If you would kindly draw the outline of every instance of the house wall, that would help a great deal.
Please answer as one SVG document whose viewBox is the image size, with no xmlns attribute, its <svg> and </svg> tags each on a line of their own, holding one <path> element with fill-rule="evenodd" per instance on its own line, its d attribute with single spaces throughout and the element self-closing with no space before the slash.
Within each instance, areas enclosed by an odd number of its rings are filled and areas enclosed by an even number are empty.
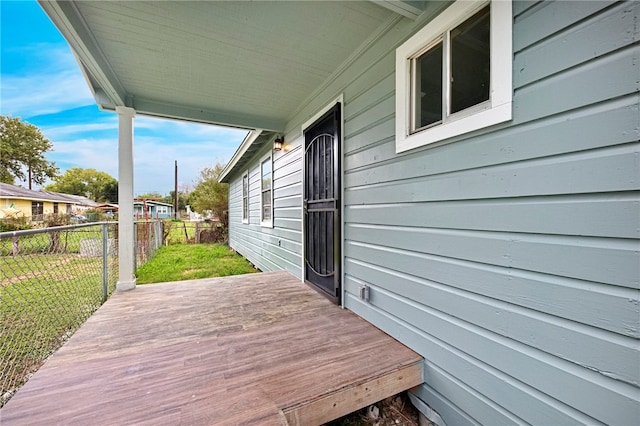
<svg viewBox="0 0 640 426">
<path fill-rule="evenodd" d="M 512 122 L 424 148 L 396 155 L 394 133 L 394 49 L 426 23 L 400 19 L 390 24 L 373 44 L 309 98 L 290 121 L 286 137 L 290 150 L 275 157 L 276 208 L 274 229 L 259 228 L 257 214 L 258 179 L 257 159 L 251 163 L 251 225 L 241 225 L 241 174 L 234 176 L 230 189 L 231 245 L 263 270 L 286 269 L 300 277 L 300 212 L 301 124 L 342 93 L 344 97 L 344 306 L 425 356 L 424 383 L 415 393 L 437 411 L 448 425 L 521 423 L 544 424 L 636 424 L 640 415 L 640 300 L 640 252 L 639 94 L 638 3 L 566 2 L 514 2 L 514 104 Z M 358 288 L 366 284 L 371 288 L 369 303 L 358 299 Z M 444 6 L 437 1 L 431 7 L 434 14 Z"/>
<path fill-rule="evenodd" d="M 260 223 L 260 197 L 261 191 L 260 160 L 270 153 L 273 144 L 268 144 L 254 156 L 250 167 L 240 173 L 229 184 L 229 245 L 243 255 L 259 269 L 263 271 L 286 270 L 301 279 L 301 248 L 301 162 L 299 142 L 292 142 L 287 144 L 287 150 L 274 155 L 273 195 L 274 213 L 273 227 L 263 227 Z M 249 175 L 249 224 L 242 223 L 242 176 L 247 170 Z"/>
<path fill-rule="evenodd" d="M 0 218 L 6 217 L 4 213 L 1 209 L 10 207 L 12 203 L 16 209 L 22 211 L 17 215 L 20 217 L 31 217 L 32 207 L 32 200 L 6 198 L 2 198 L 0 201 Z M 53 214 L 54 208 L 54 202 L 48 201 L 41 201 L 43 204 L 43 214 L 48 215 Z M 58 214 L 67 214 L 67 204 L 63 202 L 58 202 L 59 210 Z"/>
<path fill-rule="evenodd" d="M 166 219 L 171 218 L 173 214 L 172 212 L 172 208 L 166 207 L 167 208 L 166 213 L 159 213 L 159 207 L 161 206 L 156 205 L 152 205 L 150 209 L 151 211 L 151 217 L 153 218 L 162 219 Z"/>
<path fill-rule="evenodd" d="M 173 217 L 173 206 L 166 206 L 167 210 L 167 213 L 158 213 L 158 205 L 147 201 L 148 218 L 153 219 L 168 219 Z M 144 208 L 143 204 L 134 204 L 134 214 L 137 218 L 142 219 L 145 217 Z"/>
<path fill-rule="evenodd" d="M 19 199 L 6 198 L 2 198 L 0 202 L 2 208 L 9 208 L 13 203 L 13 207 L 21 211 L 18 215 L 20 217 L 31 217 L 31 201 Z M 0 218 L 5 217 L 5 213 L 0 210 Z"/>
</svg>

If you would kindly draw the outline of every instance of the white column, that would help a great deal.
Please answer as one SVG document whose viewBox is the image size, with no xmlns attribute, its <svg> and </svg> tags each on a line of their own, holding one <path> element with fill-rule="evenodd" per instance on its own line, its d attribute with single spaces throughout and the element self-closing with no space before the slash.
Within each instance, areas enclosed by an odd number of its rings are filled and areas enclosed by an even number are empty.
<svg viewBox="0 0 640 426">
<path fill-rule="evenodd" d="M 119 119 L 118 132 L 118 152 L 119 164 L 118 185 L 119 223 L 118 231 L 119 277 L 116 288 L 119 291 L 133 290 L 136 286 L 136 279 L 134 275 L 134 253 L 135 237 L 134 231 L 133 182 L 133 119 L 135 115 L 135 110 L 127 107 L 117 106 L 116 110 Z"/>
</svg>

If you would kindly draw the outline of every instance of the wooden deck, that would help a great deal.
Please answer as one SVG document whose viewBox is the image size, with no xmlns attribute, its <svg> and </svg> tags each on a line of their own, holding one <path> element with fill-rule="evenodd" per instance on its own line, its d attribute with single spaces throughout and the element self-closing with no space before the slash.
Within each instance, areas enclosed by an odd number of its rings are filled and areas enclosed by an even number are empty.
<svg viewBox="0 0 640 426">
<path fill-rule="evenodd" d="M 114 294 L 0 411 L 1 425 L 68 424 L 142 425 L 181 424 L 292 424 L 311 425 L 323 423 L 421 383 L 421 357 L 354 314 L 334 305 L 288 273 L 278 272 L 140 286 L 133 291 Z"/>
</svg>

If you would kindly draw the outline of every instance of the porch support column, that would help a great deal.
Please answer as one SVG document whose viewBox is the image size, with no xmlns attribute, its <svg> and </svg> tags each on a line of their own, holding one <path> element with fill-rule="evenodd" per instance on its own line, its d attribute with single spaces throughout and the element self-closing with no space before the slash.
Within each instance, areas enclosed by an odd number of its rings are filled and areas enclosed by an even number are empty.
<svg viewBox="0 0 640 426">
<path fill-rule="evenodd" d="M 118 185 L 119 223 L 118 230 L 119 277 L 116 287 L 117 291 L 133 290 L 136 286 L 136 279 L 134 275 L 135 246 L 133 192 L 133 119 L 135 115 L 135 110 L 129 107 L 117 106 L 116 111 L 118 115 L 118 154 L 119 162 Z"/>
</svg>

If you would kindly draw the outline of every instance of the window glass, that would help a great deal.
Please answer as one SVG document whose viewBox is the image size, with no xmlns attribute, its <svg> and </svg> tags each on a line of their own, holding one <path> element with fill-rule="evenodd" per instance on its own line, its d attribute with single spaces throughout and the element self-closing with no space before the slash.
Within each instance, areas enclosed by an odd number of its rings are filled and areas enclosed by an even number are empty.
<svg viewBox="0 0 640 426">
<path fill-rule="evenodd" d="M 261 220 L 264 222 L 270 222 L 272 218 L 272 168 L 271 159 L 270 157 L 261 163 L 261 207 L 262 205 Z M 268 226 L 271 223 L 267 223 Z"/>
<path fill-rule="evenodd" d="M 271 189 L 271 163 L 270 158 L 262 163 L 262 187 L 263 191 L 266 190 Z"/>
<path fill-rule="evenodd" d="M 262 201 L 263 215 L 262 219 L 265 220 L 270 220 L 271 218 L 271 192 L 270 190 L 268 191 L 264 191 L 262 194 Z"/>
<path fill-rule="evenodd" d="M 396 50 L 396 87 L 395 112 L 396 152 L 402 152 L 465 134 L 512 119 L 513 93 L 513 32 L 513 14 L 511 1 L 456 0 L 403 43 Z"/>
<path fill-rule="evenodd" d="M 39 220 L 42 218 L 35 218 L 38 216 L 42 216 L 43 214 L 43 203 L 41 202 L 32 202 L 32 217 L 37 220 Z"/>
<path fill-rule="evenodd" d="M 443 50 L 442 41 L 435 46 L 428 50 L 418 57 L 413 60 L 414 77 L 412 79 L 414 87 L 413 94 L 415 100 L 414 123 L 413 129 L 415 130 L 423 128 L 433 124 L 441 122 L 442 118 L 443 74 Z"/>
<path fill-rule="evenodd" d="M 243 175 L 242 190 L 242 217 L 243 221 L 247 221 L 249 216 L 248 195 L 248 174 Z"/>
<path fill-rule="evenodd" d="M 488 6 L 452 30 L 450 34 L 451 46 L 451 114 L 455 113 L 489 100 L 490 80 L 490 10 Z"/>
</svg>

